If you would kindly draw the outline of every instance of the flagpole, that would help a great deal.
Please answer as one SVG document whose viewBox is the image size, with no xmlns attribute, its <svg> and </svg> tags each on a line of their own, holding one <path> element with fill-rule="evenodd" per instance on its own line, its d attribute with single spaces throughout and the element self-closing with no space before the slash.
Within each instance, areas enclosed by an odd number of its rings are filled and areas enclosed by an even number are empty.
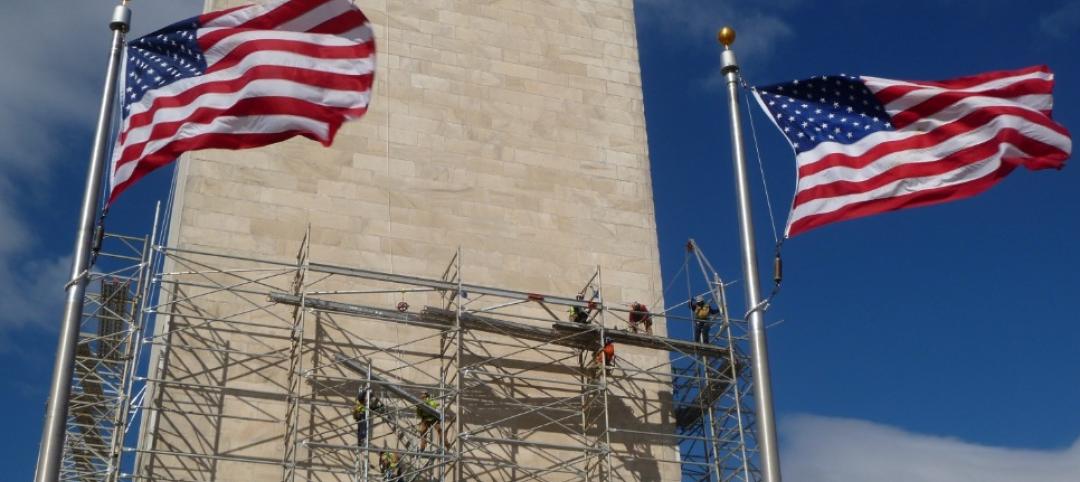
<svg viewBox="0 0 1080 482">
<path fill-rule="evenodd" d="M 724 47 L 721 57 L 722 71 L 727 85 L 732 137 L 733 157 L 738 205 L 742 262 L 745 281 L 745 297 L 749 318 L 752 352 L 752 368 L 754 395 L 757 417 L 757 441 L 761 459 L 763 482 L 781 482 L 781 478 L 766 338 L 761 298 L 749 189 L 741 130 L 741 122 L 738 95 L 739 83 L 738 66 L 734 52 L 730 48 L 735 39 L 735 31 L 728 26 L 719 31 L 718 39 Z"/>
<path fill-rule="evenodd" d="M 125 34 L 129 27 L 131 12 L 125 1 L 115 7 L 109 25 L 113 33 L 104 86 L 92 149 L 74 249 L 71 277 L 66 289 L 66 298 L 53 375 L 51 381 L 45 421 L 39 451 L 34 482 L 54 482 L 58 480 L 62 464 L 70 389 L 73 379 L 74 361 L 82 312 L 84 295 L 87 284 L 94 239 L 94 229 L 101 192 L 101 183 L 109 140 L 110 122 L 114 113 L 114 103 Z"/>
</svg>

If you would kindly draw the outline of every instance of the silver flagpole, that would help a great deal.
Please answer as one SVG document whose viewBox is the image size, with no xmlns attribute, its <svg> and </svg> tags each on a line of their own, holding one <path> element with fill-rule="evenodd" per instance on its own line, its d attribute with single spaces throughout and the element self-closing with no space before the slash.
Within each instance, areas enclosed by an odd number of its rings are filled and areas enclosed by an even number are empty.
<svg viewBox="0 0 1080 482">
<path fill-rule="evenodd" d="M 91 257 L 94 238 L 94 229 L 101 192 L 101 181 L 105 163 L 117 84 L 125 34 L 128 30 L 131 13 L 125 2 L 115 7 L 109 26 L 113 33 L 110 53 L 92 151 L 75 244 L 71 279 L 66 288 L 66 299 L 54 370 L 51 382 L 44 426 L 38 457 L 35 475 L 35 482 L 53 482 L 58 480 L 62 463 L 70 388 L 73 378 L 74 360 Z"/>
<path fill-rule="evenodd" d="M 728 89 L 734 165 L 738 206 L 742 260 L 745 282 L 745 299 L 749 312 L 752 352 L 752 374 L 757 416 L 757 441 L 760 452 L 764 482 L 781 482 L 781 478 L 767 348 L 767 343 L 759 285 L 759 279 L 749 190 L 741 131 L 741 122 L 738 95 L 739 84 L 738 67 L 735 55 L 730 47 L 735 39 L 735 31 L 729 27 L 724 27 L 717 36 L 724 47 L 721 58 L 722 70 Z"/>
</svg>

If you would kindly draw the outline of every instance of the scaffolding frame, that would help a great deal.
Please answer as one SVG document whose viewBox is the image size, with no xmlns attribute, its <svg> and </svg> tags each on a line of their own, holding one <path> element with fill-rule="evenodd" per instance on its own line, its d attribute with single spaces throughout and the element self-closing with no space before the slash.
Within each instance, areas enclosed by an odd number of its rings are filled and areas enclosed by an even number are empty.
<svg viewBox="0 0 1080 482">
<path fill-rule="evenodd" d="M 130 402 L 132 397 L 133 379 L 140 348 L 138 341 L 143 325 L 143 308 L 149 294 L 148 276 L 152 241 L 149 237 L 132 237 L 100 231 L 94 246 L 94 268 L 87 273 L 89 287 L 84 296 L 81 322 L 74 363 L 74 371 L 65 434 L 63 459 L 59 479 L 65 481 L 115 482 L 119 478 L 122 447 L 129 428 Z"/>
<path fill-rule="evenodd" d="M 190 249 L 152 246 L 142 256 L 165 260 L 138 292 L 156 289 L 161 294 L 136 312 L 156 320 L 153 334 L 129 345 L 136 355 L 151 346 L 150 364 L 132 361 L 127 390 L 136 385 L 140 394 L 125 407 L 126 426 L 140 426 L 139 438 L 120 436 L 106 455 L 114 459 L 113 480 L 235 480 L 238 466 L 260 474 L 277 473 L 281 480 L 387 480 L 387 472 L 399 472 L 401 481 L 492 480 L 657 480 L 663 466 L 676 465 L 683 481 L 757 481 L 757 471 L 745 322 L 729 316 L 724 283 L 692 240 L 686 258 L 695 257 L 710 296 L 722 309 L 708 344 L 626 331 L 631 308 L 605 302 L 601 266 L 582 286 L 580 297 L 525 292 L 466 283 L 462 249 L 457 250 L 438 279 L 312 262 L 309 229 L 292 263 Z M 275 426 L 272 434 L 242 447 L 222 447 L 220 435 L 236 422 Z M 693 324 L 693 317 L 674 315 L 683 302 L 650 315 L 670 333 L 676 324 Z M 627 350 L 609 368 L 598 353 L 608 337 Z M 589 312 L 589 324 L 570 323 L 559 311 L 576 308 Z M 350 418 L 358 393 L 369 408 L 362 422 Z M 382 451 L 398 456 L 397 469 L 379 467 Z M 668 353 L 657 361 L 635 355 L 657 351 Z M 261 407 L 251 414 L 229 409 L 237 405 Z M 426 300 L 420 310 L 411 309 L 405 298 Z M 149 374 L 138 376 L 132 368 L 148 364 Z M 267 444 L 277 445 L 276 456 L 265 456 Z M 409 327 L 408 333 L 384 329 L 393 325 Z M 381 328 L 396 339 L 370 335 Z M 431 393 L 432 406 L 418 397 L 421 392 Z M 359 438 L 357 423 L 363 423 L 366 438 Z M 235 379 L 228 367 L 240 367 Z M 133 457 L 124 466 L 120 454 Z"/>
</svg>

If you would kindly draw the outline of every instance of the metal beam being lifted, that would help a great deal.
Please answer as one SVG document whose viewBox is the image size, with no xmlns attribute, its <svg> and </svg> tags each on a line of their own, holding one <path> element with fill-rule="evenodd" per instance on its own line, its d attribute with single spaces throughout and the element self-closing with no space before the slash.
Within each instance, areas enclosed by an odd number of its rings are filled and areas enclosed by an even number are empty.
<svg viewBox="0 0 1080 482">
<path fill-rule="evenodd" d="M 374 373 L 374 365 L 369 375 L 367 364 L 344 356 L 340 354 L 335 354 L 335 361 L 341 364 L 352 371 L 365 377 L 370 376 L 370 379 L 377 382 L 381 382 L 381 388 L 390 392 L 414 406 L 418 409 L 437 419 L 442 420 L 439 411 L 426 404 L 423 400 L 397 386 L 395 381 L 391 381 L 379 376 Z"/>
</svg>

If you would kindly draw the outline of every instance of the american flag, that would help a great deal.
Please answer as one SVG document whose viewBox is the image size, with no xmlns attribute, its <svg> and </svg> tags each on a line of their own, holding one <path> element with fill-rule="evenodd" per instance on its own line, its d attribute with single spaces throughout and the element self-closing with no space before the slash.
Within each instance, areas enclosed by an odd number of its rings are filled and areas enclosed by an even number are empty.
<svg viewBox="0 0 1080 482">
<path fill-rule="evenodd" d="M 973 196 L 991 187 L 1020 164 L 1030 169 L 1061 168 L 1071 152 L 1071 140 L 1067 129 L 1051 120 L 1053 75 L 1044 65 L 1017 70 L 993 72 L 936 82 L 895 80 L 872 77 L 845 75 L 822 76 L 754 89 L 758 102 L 791 143 L 796 153 L 797 188 L 786 230 L 787 237 L 830 223 L 904 208 L 928 205 Z"/>
<path fill-rule="evenodd" d="M 342 122 L 362 116 L 368 108 L 374 76 L 375 45 L 369 20 L 349 0 L 290 0 L 207 13 L 176 23 L 128 43 L 120 132 L 112 157 L 110 203 L 132 183 L 154 169 L 173 162 L 182 152 L 209 148 L 240 149 L 265 146 L 300 134 L 329 146 Z"/>
</svg>

